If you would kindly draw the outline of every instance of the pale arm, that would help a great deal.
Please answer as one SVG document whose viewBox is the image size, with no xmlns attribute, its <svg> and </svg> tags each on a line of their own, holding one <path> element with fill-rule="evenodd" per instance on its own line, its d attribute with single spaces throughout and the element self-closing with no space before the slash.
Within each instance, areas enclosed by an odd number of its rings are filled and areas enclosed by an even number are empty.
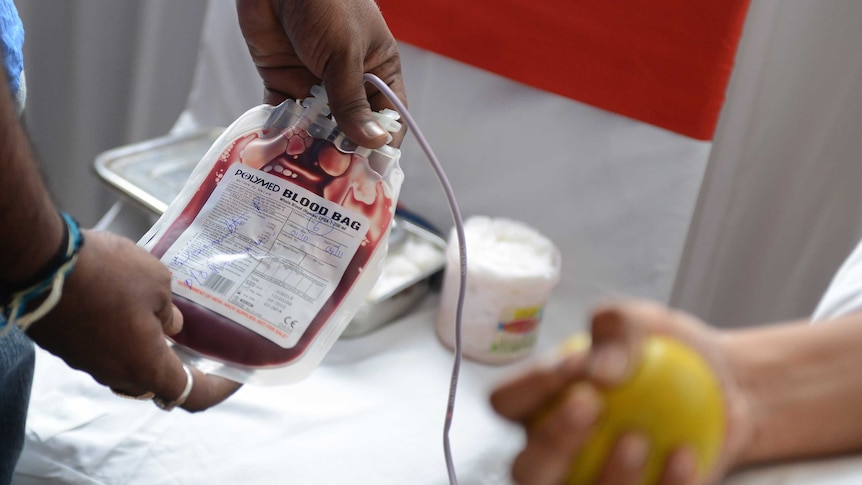
<svg viewBox="0 0 862 485">
<path fill-rule="evenodd" d="M 862 313 L 854 313 L 829 322 L 811 324 L 798 322 L 731 332 L 723 337 L 722 346 L 726 352 L 728 364 L 743 394 L 749 398 L 753 437 L 739 458 L 739 465 L 785 459 L 831 455 L 862 450 L 862 341 Z"/>
<path fill-rule="evenodd" d="M 627 301 L 596 311 L 592 323 L 593 350 L 586 354 L 576 354 L 554 366 L 537 368 L 501 384 L 491 396 L 491 403 L 500 415 L 524 425 L 528 443 L 513 464 L 513 474 L 518 484 L 543 485 L 562 483 L 569 462 L 582 446 L 595 417 L 598 398 L 593 394 L 564 392 L 577 381 L 608 382 L 626 375 L 637 360 L 637 344 L 645 335 L 658 334 L 676 338 L 701 353 L 722 383 L 727 419 L 725 442 L 716 465 L 706 477 L 695 479 L 688 473 L 671 473 L 686 467 L 679 456 L 669 458 L 663 485 L 715 483 L 731 470 L 754 464 L 848 453 L 862 450 L 862 317 L 861 312 L 817 324 L 800 321 L 729 331 L 708 326 L 692 316 L 651 302 Z M 550 402 L 558 405 L 546 420 L 553 426 L 532 426 L 537 413 L 547 412 Z M 605 473 L 624 470 L 618 456 L 609 456 Z M 638 482 L 636 478 L 629 481 L 610 479 L 601 483 L 625 484 Z"/>
</svg>

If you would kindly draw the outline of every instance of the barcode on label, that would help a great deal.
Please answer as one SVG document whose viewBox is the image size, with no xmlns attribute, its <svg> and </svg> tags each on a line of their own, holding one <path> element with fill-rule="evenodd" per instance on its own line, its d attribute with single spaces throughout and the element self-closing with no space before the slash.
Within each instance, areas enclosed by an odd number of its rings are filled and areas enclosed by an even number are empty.
<svg viewBox="0 0 862 485">
<path fill-rule="evenodd" d="M 211 290 L 215 293 L 222 295 L 225 295 L 229 289 L 230 290 L 234 283 L 234 281 L 215 273 L 208 276 L 201 286 Z"/>
</svg>

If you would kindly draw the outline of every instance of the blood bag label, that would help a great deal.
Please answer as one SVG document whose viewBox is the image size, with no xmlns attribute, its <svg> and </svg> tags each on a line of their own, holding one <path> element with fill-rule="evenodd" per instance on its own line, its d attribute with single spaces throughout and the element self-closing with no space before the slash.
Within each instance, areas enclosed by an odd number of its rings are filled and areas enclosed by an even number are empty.
<svg viewBox="0 0 862 485">
<path fill-rule="evenodd" d="M 228 169 L 192 223 L 176 240 L 160 259 L 172 270 L 172 291 L 241 324 L 286 349 L 294 346 L 340 282 L 348 265 L 365 238 L 369 224 L 367 218 L 279 177 L 235 162 Z"/>
</svg>

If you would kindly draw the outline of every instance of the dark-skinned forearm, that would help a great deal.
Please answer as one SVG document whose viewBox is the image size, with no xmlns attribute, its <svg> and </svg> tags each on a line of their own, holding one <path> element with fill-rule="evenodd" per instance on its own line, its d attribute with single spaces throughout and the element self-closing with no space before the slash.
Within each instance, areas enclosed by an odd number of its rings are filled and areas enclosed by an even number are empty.
<svg viewBox="0 0 862 485">
<path fill-rule="evenodd" d="M 59 249 L 63 235 L 63 224 L 36 165 L 29 141 L 20 123 L 4 77 L 0 95 L 0 168 L 3 172 L 0 176 L 0 252 L 0 288 L 15 288 L 33 278 L 51 259 Z"/>
</svg>

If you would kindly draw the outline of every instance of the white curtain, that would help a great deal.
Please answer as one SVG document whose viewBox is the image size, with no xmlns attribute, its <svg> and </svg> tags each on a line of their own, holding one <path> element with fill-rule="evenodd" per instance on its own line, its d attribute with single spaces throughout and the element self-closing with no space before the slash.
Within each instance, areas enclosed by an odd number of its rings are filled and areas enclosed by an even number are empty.
<svg viewBox="0 0 862 485">
<path fill-rule="evenodd" d="M 96 155 L 108 149 L 168 133 L 184 104 L 190 87 L 206 4 L 206 0 L 184 0 L 180 2 L 165 0 L 130 1 L 100 0 L 18 0 L 16 4 L 25 24 L 25 65 L 28 83 L 28 101 L 25 117 L 34 143 L 43 163 L 43 170 L 59 205 L 88 226 L 94 224 L 118 196 L 98 180 L 91 170 Z"/>
<path fill-rule="evenodd" d="M 740 50 L 684 252 L 671 301 L 719 326 L 740 326 L 809 316 L 834 272 L 862 234 L 862 136 L 862 3 L 855 0 L 753 0 Z"/>
</svg>

